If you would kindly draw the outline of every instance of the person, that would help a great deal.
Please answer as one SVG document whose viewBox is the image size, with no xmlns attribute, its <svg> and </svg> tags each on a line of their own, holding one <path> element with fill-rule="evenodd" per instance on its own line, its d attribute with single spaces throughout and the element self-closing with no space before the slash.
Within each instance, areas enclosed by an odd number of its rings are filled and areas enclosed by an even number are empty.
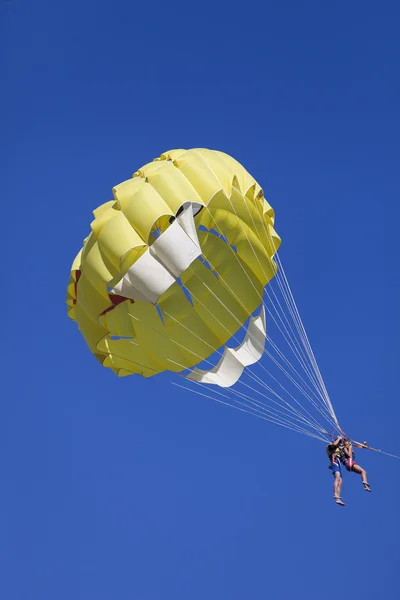
<svg viewBox="0 0 400 600">
<path fill-rule="evenodd" d="M 341 447 L 343 440 L 342 436 L 340 434 L 336 439 L 329 444 L 326 448 L 330 462 L 329 468 L 331 469 L 334 477 L 333 491 L 334 495 L 333 496 L 337 504 L 341 506 L 346 506 L 341 497 L 341 491 L 343 482 L 342 478 L 341 465 L 341 461 L 342 451 Z"/>
<path fill-rule="evenodd" d="M 363 485 L 365 491 L 372 492 L 371 488 L 367 480 L 367 472 L 359 465 L 355 461 L 355 454 L 350 440 L 345 439 L 341 448 L 341 461 L 349 472 L 351 471 L 361 475 Z"/>
</svg>

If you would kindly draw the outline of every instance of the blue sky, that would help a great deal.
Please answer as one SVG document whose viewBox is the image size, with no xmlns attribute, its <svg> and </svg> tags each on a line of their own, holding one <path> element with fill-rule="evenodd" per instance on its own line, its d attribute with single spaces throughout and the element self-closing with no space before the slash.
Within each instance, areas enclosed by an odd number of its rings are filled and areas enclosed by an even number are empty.
<svg viewBox="0 0 400 600">
<path fill-rule="evenodd" d="M 92 209 L 111 198 L 111 187 L 166 149 L 200 147 L 220 149 L 238 158 L 261 184 L 277 215 L 277 228 L 283 240 L 281 255 L 327 385 L 342 424 L 351 435 L 398 454 L 400 450 L 398 384 L 400 278 L 398 269 L 400 93 L 398 3 L 250 2 L 240 4 L 204 1 L 200 3 L 63 2 L 3 0 L 0 5 L 2 92 L 3 248 L 3 385 L 0 421 L 1 483 L 0 506 L 1 596 L 7 600 L 115 599 L 174 600 L 320 599 L 345 594 L 355 599 L 398 598 L 399 461 L 360 450 L 358 458 L 368 471 L 373 494 L 364 494 L 357 476 L 345 474 L 343 495 L 349 506 L 340 510 L 332 501 L 331 478 L 322 444 L 152 380 L 118 379 L 92 359 L 73 323 L 67 319 L 64 299 L 70 264 L 88 230 Z"/>
</svg>

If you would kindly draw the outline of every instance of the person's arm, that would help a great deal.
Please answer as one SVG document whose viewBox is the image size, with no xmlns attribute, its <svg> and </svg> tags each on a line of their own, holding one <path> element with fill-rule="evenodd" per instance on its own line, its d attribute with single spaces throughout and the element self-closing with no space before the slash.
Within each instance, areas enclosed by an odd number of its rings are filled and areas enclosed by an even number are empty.
<svg viewBox="0 0 400 600">
<path fill-rule="evenodd" d="M 339 445 L 342 440 L 342 436 L 339 435 L 336 440 L 332 442 L 332 445 L 336 447 Z"/>
</svg>

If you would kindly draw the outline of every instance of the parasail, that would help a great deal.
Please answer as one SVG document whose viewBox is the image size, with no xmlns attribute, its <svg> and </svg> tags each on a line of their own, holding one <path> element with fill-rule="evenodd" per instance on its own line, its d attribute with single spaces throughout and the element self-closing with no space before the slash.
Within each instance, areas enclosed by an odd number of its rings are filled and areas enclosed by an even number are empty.
<svg viewBox="0 0 400 600">
<path fill-rule="evenodd" d="M 137 375 L 149 378 L 163 372 L 171 373 L 172 383 L 198 394 L 301 433 L 324 440 L 333 432 L 341 430 L 278 254 L 281 241 L 275 230 L 274 212 L 259 185 L 240 163 L 225 153 L 204 149 L 168 151 L 134 173 L 133 177 L 113 188 L 113 199 L 95 210 L 90 233 L 73 263 L 67 293 L 68 316 L 77 324 L 91 352 L 102 365 L 120 376 Z"/>
</svg>

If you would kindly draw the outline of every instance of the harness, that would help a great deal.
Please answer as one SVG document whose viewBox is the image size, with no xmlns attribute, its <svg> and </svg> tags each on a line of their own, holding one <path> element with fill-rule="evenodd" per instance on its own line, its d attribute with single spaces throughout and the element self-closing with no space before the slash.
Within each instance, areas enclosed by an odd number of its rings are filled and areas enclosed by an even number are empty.
<svg viewBox="0 0 400 600">
<path fill-rule="evenodd" d="M 341 455 L 340 459 L 348 471 L 352 470 L 353 467 L 355 463 L 355 454 L 353 450 L 351 456 L 352 457 L 348 457 L 345 452 L 343 447 L 341 450 Z"/>
</svg>

